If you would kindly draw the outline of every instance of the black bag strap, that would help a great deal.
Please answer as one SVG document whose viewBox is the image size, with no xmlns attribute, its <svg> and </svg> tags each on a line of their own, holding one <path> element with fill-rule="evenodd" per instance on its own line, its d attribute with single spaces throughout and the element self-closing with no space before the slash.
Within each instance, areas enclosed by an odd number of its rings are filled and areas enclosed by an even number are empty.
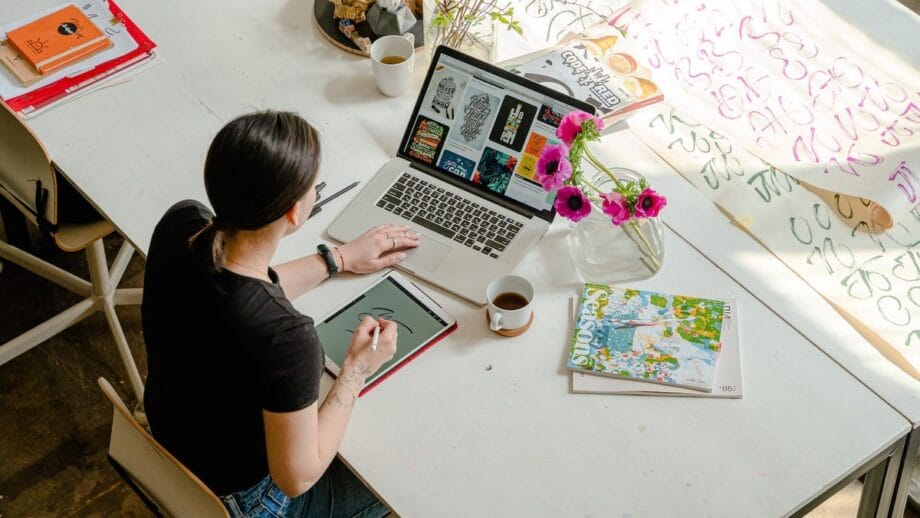
<svg viewBox="0 0 920 518">
<path fill-rule="evenodd" d="M 34 199 L 36 208 L 35 215 L 39 228 L 44 232 L 51 234 L 56 233 L 59 229 L 58 225 L 51 223 L 46 217 L 49 194 L 47 189 L 43 187 L 41 180 L 35 180 L 35 195 Z"/>
</svg>

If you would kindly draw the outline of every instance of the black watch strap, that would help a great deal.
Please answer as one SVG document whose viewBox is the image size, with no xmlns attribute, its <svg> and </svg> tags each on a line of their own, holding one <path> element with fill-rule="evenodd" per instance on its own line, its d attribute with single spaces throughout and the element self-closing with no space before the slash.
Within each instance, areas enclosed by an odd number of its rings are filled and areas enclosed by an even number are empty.
<svg viewBox="0 0 920 518">
<path fill-rule="evenodd" d="M 318 252 L 324 260 L 326 264 L 329 275 L 329 278 L 333 278 L 337 276 L 338 272 L 338 267 L 334 258 L 332 251 L 324 244 L 320 244 L 316 247 Z"/>
</svg>

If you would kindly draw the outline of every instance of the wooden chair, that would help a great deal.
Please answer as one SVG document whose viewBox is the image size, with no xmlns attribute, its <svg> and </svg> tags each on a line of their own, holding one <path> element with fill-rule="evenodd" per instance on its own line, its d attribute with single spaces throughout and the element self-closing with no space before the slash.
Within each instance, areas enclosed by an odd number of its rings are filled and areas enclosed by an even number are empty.
<svg viewBox="0 0 920 518">
<path fill-rule="evenodd" d="M 108 458 L 112 465 L 152 511 L 160 516 L 191 517 L 228 517 L 229 513 L 217 496 L 163 447 L 136 421 L 119 396 L 105 378 L 99 377 L 98 383 L 114 408 Z"/>
<path fill-rule="evenodd" d="M 17 115 L 0 101 L 0 194 L 27 219 L 52 236 L 56 246 L 67 252 L 85 251 L 91 279 L 87 281 L 49 263 L 8 242 L 0 240 L 0 259 L 16 264 L 84 297 L 82 301 L 0 346 L 0 366 L 98 311 L 104 313 L 137 400 L 143 401 L 143 384 L 115 311 L 115 305 L 141 304 L 142 289 L 117 289 L 118 285 L 135 249 L 126 239 L 109 270 L 102 239 L 116 229 L 106 220 L 69 184 L 37 138 Z"/>
</svg>

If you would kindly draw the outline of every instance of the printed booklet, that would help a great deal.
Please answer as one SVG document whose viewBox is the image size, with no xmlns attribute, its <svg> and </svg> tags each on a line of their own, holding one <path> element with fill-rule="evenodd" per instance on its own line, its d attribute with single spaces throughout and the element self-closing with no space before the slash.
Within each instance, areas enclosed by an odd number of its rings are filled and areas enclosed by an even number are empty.
<svg viewBox="0 0 920 518">
<path fill-rule="evenodd" d="M 743 397 L 742 368 L 740 345 L 739 322 L 737 305 L 734 300 L 727 300 L 722 325 L 722 346 L 716 366 L 714 385 L 711 393 L 682 387 L 660 384 L 655 384 L 623 378 L 619 378 L 576 371 L 571 371 L 571 393 L 584 393 L 618 395 L 667 396 L 682 397 L 702 397 L 739 399 Z M 577 306 L 578 298 L 573 298 L 573 307 Z M 576 313 L 573 322 L 578 318 Z"/>
<path fill-rule="evenodd" d="M 608 128 L 640 108 L 663 101 L 663 94 L 650 77 L 651 73 L 647 68 L 640 66 L 626 46 L 626 39 L 618 29 L 603 21 L 579 34 L 570 33 L 553 47 L 507 61 L 501 64 L 511 71 L 540 84 L 586 102 L 594 106 Z"/>
<path fill-rule="evenodd" d="M 715 382 L 716 367 L 722 350 L 723 328 L 727 332 L 734 317 L 731 313 L 732 306 L 725 301 L 592 284 L 586 284 L 581 295 L 567 365 L 571 370 L 646 382 L 657 383 L 711 393 Z"/>
</svg>

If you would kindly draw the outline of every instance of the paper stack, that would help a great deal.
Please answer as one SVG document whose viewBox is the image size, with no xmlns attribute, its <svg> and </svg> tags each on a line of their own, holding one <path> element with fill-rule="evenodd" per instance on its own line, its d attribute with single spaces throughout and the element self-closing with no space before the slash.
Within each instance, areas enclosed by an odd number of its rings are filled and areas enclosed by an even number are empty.
<svg viewBox="0 0 920 518">
<path fill-rule="evenodd" d="M 155 56 L 156 46 L 112 0 L 85 0 L 80 7 L 68 4 L 37 13 L 27 18 L 0 25 L 0 40 L 6 43 L 0 47 L 0 58 L 6 66 L 0 66 L 0 96 L 10 108 L 28 117 L 66 100 L 99 88 L 117 77 L 123 78 L 129 73 L 139 71 L 142 64 L 148 64 Z M 7 41 L 9 34 L 16 35 L 18 30 L 34 26 L 61 11 L 78 9 L 81 14 L 80 19 L 95 25 L 93 32 L 104 36 L 105 48 L 94 53 L 84 53 L 68 61 L 67 65 L 40 73 L 33 68 L 34 76 L 23 78 L 24 68 L 17 68 L 15 73 L 13 67 L 20 67 L 24 63 L 14 54 L 20 50 Z"/>
</svg>

